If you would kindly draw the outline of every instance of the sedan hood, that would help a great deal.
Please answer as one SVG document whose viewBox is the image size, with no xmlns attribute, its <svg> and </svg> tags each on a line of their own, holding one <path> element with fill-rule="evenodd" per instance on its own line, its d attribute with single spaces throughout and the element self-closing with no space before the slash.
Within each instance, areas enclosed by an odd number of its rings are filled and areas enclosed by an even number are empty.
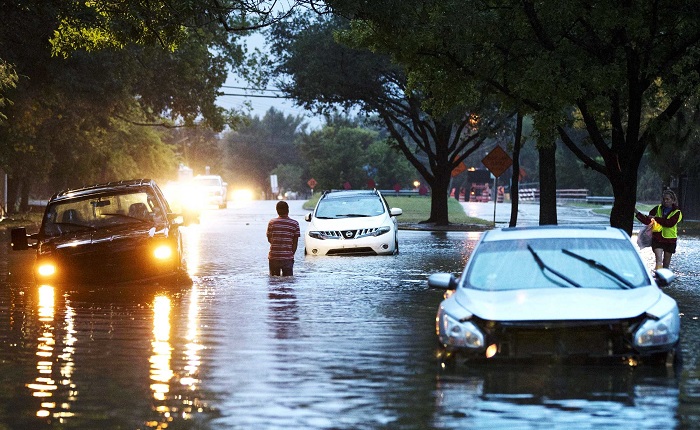
<svg viewBox="0 0 700 430">
<path fill-rule="evenodd" d="M 632 318 L 644 313 L 661 298 L 662 292 L 655 286 L 651 286 L 628 290 L 578 289 L 572 288 L 518 290 L 490 292 L 461 288 L 453 296 L 460 305 L 479 318 L 495 321 L 532 321 L 555 320 L 587 320 Z"/>
<path fill-rule="evenodd" d="M 53 250 L 70 254 L 81 252 L 83 247 L 111 242 L 125 238 L 134 238 L 143 239 L 160 235 L 168 236 L 168 228 L 157 232 L 155 227 L 146 225 L 135 228 L 132 226 L 124 225 L 109 229 L 105 229 L 94 231 L 87 230 L 52 238 L 44 242 L 42 246 L 42 253 L 49 252 Z"/>
</svg>

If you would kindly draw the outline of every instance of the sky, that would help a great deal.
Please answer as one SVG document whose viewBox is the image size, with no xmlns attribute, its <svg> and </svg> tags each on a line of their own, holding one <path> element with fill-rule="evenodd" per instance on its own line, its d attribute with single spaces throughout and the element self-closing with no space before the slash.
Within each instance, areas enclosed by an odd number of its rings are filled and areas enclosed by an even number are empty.
<svg viewBox="0 0 700 430">
<path fill-rule="evenodd" d="M 217 104 L 227 109 L 233 109 L 247 111 L 246 102 L 248 102 L 252 108 L 249 115 L 262 118 L 271 107 L 283 112 L 287 115 L 299 115 L 307 117 L 307 122 L 312 129 L 320 128 L 323 122 L 322 118 L 313 115 L 301 107 L 295 106 L 292 100 L 281 98 L 258 97 L 261 95 L 270 96 L 278 96 L 282 94 L 278 91 L 274 91 L 274 88 L 265 92 L 245 90 L 250 85 L 241 79 L 235 72 L 230 72 L 228 78 L 221 91 L 229 95 L 220 96 L 217 100 Z M 247 42 L 249 53 L 256 49 L 264 49 L 264 39 L 262 35 L 257 34 L 247 38 Z M 246 98 L 245 94 L 251 95 Z"/>
</svg>

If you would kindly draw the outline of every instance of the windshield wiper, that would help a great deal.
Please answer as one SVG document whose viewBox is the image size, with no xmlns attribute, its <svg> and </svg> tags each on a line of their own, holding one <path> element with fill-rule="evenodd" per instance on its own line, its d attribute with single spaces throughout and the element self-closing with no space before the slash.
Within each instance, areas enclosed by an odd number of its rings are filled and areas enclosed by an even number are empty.
<svg viewBox="0 0 700 430">
<path fill-rule="evenodd" d="M 636 287 L 632 283 L 623 277 L 616 273 L 611 269 L 603 264 L 595 260 L 587 258 L 571 251 L 567 249 L 562 249 L 563 253 L 579 260 L 585 263 L 589 266 L 612 277 L 630 289 Z"/>
<path fill-rule="evenodd" d="M 543 273 L 546 270 L 548 270 L 560 278 L 564 280 L 573 286 L 577 288 L 582 288 L 582 286 L 578 283 L 565 275 L 545 264 L 539 256 L 528 243 L 527 248 L 533 256 L 537 264 Z"/>
</svg>

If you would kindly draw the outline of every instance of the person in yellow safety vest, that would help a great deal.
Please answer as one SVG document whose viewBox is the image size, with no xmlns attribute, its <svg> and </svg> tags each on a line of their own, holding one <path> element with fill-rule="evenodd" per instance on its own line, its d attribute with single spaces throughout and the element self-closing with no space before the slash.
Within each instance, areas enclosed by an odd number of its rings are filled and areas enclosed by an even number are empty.
<svg viewBox="0 0 700 430">
<path fill-rule="evenodd" d="M 653 219 L 658 225 L 652 235 L 652 249 L 655 255 L 656 265 L 656 269 L 662 268 L 669 268 L 672 255 L 676 251 L 677 239 L 677 225 L 682 219 L 682 213 L 678 205 L 678 201 L 675 193 L 671 189 L 667 189 L 662 192 L 662 203 L 650 210 L 649 215 L 644 215 L 635 208 L 635 216 L 638 220 L 646 225 L 650 224 Z"/>
</svg>

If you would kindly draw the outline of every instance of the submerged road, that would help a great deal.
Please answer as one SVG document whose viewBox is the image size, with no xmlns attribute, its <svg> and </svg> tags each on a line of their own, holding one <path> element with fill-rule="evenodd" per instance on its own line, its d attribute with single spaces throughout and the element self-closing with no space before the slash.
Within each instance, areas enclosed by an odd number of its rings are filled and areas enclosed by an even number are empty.
<svg viewBox="0 0 700 430">
<path fill-rule="evenodd" d="M 0 429 L 306 429 L 605 429 L 673 429 L 700 428 L 700 274 L 695 257 L 700 250 L 700 239 L 683 237 L 672 264 L 680 279 L 666 291 L 678 300 L 682 314 L 682 344 L 686 365 L 680 375 L 663 368 L 576 366 L 487 366 L 444 370 L 436 357 L 435 312 L 443 293 L 426 288 L 426 278 L 434 272 L 460 272 L 481 232 L 400 231 L 400 255 L 380 257 L 306 257 L 299 248 L 293 278 L 270 278 L 267 273 L 265 227 L 274 214 L 275 201 L 257 201 L 205 213 L 201 225 L 186 228 L 185 245 L 193 286 L 175 288 L 153 285 L 126 288 L 35 285 L 23 270 L 32 259 L 7 252 L 7 231 L 0 234 L 5 244 L 0 253 L 0 416 Z M 301 201 L 292 203 L 291 214 L 306 229 Z"/>
</svg>

